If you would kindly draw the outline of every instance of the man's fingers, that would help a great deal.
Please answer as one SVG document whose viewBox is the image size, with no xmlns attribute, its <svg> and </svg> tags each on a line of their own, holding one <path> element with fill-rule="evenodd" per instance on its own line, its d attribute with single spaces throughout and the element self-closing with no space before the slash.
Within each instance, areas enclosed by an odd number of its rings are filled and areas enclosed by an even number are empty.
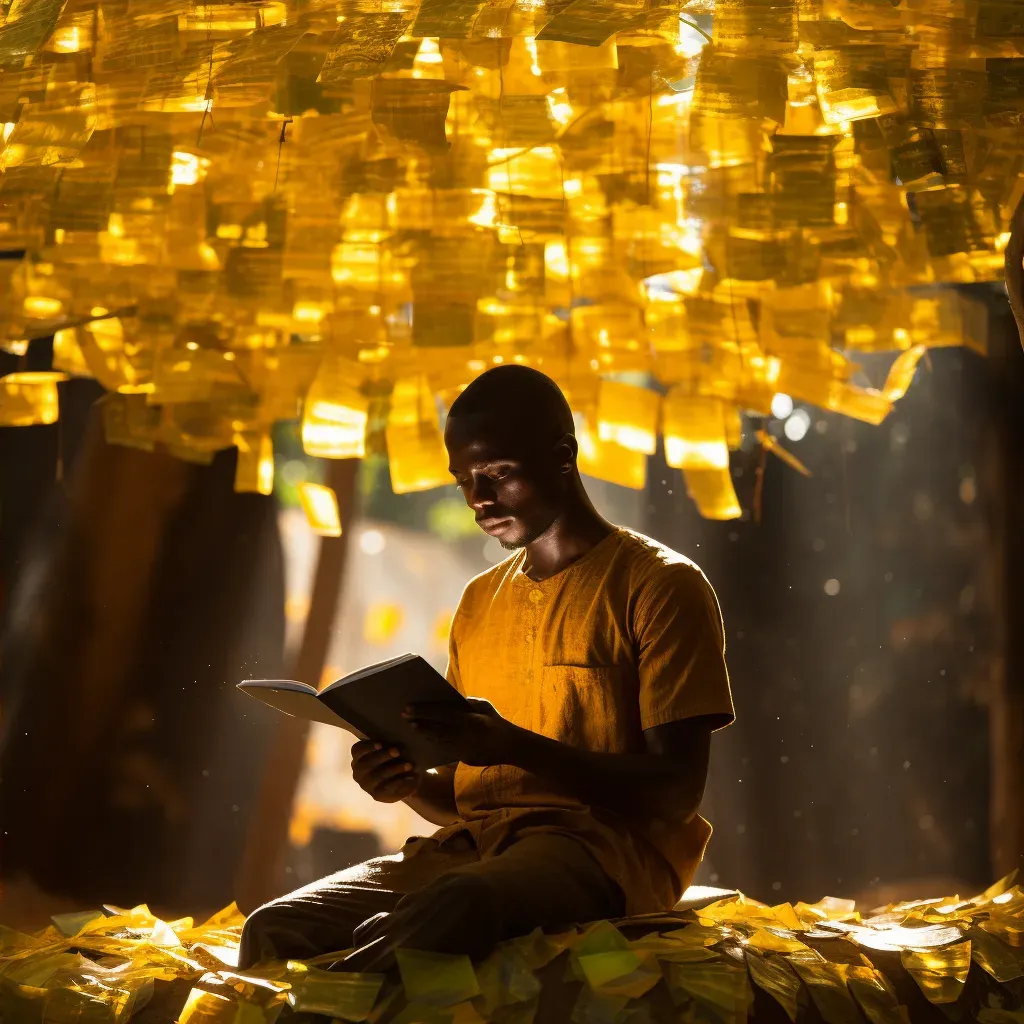
<svg viewBox="0 0 1024 1024">
<path fill-rule="evenodd" d="M 371 771 L 384 764 L 402 757 L 400 749 L 396 747 L 385 747 L 377 749 L 375 744 L 371 749 L 364 752 L 358 757 L 353 752 L 353 771 L 359 773 Z"/>
<path fill-rule="evenodd" d="M 393 760 L 376 768 L 364 776 L 362 784 L 371 791 L 389 780 L 402 775 L 415 774 L 415 768 L 410 762 L 402 760 Z"/>
<path fill-rule="evenodd" d="M 405 773 L 382 783 L 376 789 L 372 790 L 373 797 L 378 800 L 391 801 L 402 799 L 412 794 L 415 790 L 419 779 L 415 773 Z"/>
</svg>

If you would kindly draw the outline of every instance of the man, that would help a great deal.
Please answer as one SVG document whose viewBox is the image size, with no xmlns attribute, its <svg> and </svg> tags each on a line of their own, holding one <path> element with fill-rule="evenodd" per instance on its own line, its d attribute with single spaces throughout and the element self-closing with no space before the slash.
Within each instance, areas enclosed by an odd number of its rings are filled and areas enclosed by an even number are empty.
<svg viewBox="0 0 1024 1024">
<path fill-rule="evenodd" d="M 444 431 L 451 471 L 481 529 L 515 554 L 468 583 L 451 627 L 448 679 L 472 700 L 470 711 L 428 705 L 406 709 L 413 725 L 451 744 L 459 763 L 422 773 L 398 751 L 367 740 L 353 746 L 353 777 L 379 802 L 403 800 L 441 829 L 431 838 L 410 840 L 400 853 L 348 869 L 257 909 L 246 922 L 240 952 L 241 967 L 265 958 L 307 958 L 341 949 L 337 969 L 370 970 L 387 967 L 398 947 L 484 956 L 496 942 L 536 928 L 670 909 L 690 882 L 711 830 L 697 813 L 705 785 L 711 732 L 733 721 L 720 611 L 712 587 L 693 563 L 650 539 L 611 525 L 593 508 L 579 476 L 572 414 L 556 384 L 537 370 L 509 364 L 484 373 L 453 402 Z"/>
</svg>

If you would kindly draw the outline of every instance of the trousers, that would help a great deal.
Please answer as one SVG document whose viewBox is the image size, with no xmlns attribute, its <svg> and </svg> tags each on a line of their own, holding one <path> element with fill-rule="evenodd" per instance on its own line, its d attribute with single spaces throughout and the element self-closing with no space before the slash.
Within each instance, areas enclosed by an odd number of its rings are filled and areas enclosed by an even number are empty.
<svg viewBox="0 0 1024 1024">
<path fill-rule="evenodd" d="M 267 903 L 250 913 L 243 928 L 239 953 L 240 969 L 271 959 L 309 959 L 338 951 L 338 969 L 385 970 L 392 965 L 394 951 L 400 947 L 483 958 L 501 940 L 527 934 L 537 927 L 566 927 L 576 923 L 623 916 L 626 902 L 619 886 L 609 878 L 584 846 L 568 835 L 548 832 L 524 835 L 498 852 L 480 856 L 471 837 L 459 834 L 440 843 L 432 838 L 410 840 L 398 854 L 380 857 L 338 872 Z"/>
</svg>

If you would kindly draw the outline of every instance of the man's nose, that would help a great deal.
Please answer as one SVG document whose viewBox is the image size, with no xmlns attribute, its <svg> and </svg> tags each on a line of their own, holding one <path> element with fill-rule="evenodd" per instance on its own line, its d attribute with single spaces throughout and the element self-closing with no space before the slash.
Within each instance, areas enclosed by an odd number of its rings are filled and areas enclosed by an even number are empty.
<svg viewBox="0 0 1024 1024">
<path fill-rule="evenodd" d="M 493 486 L 490 480 L 485 477 L 478 477 L 473 480 L 467 495 L 467 503 L 476 511 L 480 511 L 494 504 L 495 498 Z"/>
</svg>

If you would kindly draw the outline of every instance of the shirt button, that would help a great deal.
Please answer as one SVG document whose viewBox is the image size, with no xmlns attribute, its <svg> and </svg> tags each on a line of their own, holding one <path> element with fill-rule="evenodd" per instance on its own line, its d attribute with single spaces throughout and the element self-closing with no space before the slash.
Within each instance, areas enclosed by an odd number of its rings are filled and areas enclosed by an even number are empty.
<svg viewBox="0 0 1024 1024">
<path fill-rule="evenodd" d="M 530 602 L 537 603 L 541 601 L 543 597 L 543 593 L 539 589 L 535 589 L 530 592 L 529 596 Z"/>
</svg>

